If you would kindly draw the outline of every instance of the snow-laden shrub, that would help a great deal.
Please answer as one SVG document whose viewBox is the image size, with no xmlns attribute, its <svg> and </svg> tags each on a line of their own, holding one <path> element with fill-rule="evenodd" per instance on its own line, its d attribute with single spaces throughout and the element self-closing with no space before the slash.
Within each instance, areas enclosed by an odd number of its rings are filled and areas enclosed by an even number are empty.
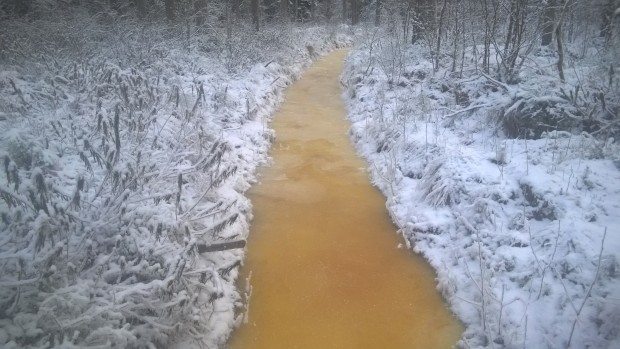
<svg viewBox="0 0 620 349">
<path fill-rule="evenodd" d="M 460 203 L 462 199 L 462 195 L 467 192 L 465 182 L 459 173 L 463 164 L 468 160 L 456 154 L 448 154 L 437 157 L 429 162 L 420 181 L 419 188 L 423 199 L 430 205 L 434 207 L 445 206 L 449 206 Z"/>
<path fill-rule="evenodd" d="M 619 129 L 616 121 L 620 115 L 620 101 L 616 87 L 599 82 L 586 84 L 579 84 L 574 87 L 569 86 L 552 88 L 553 94 L 535 94 L 529 91 L 521 91 L 505 108 L 504 112 L 500 114 L 499 119 L 506 136 L 510 138 L 519 138 L 538 139 L 545 133 L 555 131 L 565 131 L 573 133 L 585 132 L 591 134 L 599 134 L 609 137 L 617 136 Z"/>
<path fill-rule="evenodd" d="M 17 130 L 21 136 L 8 139 L 3 146 L 8 151 L 3 155 L 4 171 L 0 188 L 3 240 L 1 257 L 4 263 L 0 285 L 1 322 L 6 326 L 27 314 L 31 330 L 9 331 L 7 340 L 34 347 L 63 346 L 65 342 L 90 346 L 140 347 L 148 342 L 160 347 L 175 333 L 192 321 L 195 308 L 203 298 L 202 289 L 211 289 L 213 299 L 223 296 L 216 286 L 206 286 L 220 277 L 217 273 L 189 276 L 184 272 L 189 265 L 196 263 L 197 233 L 201 231 L 213 240 L 224 227 L 234 224 L 236 215 L 227 216 L 224 203 L 214 196 L 212 206 L 223 210 L 213 228 L 201 227 L 195 220 L 193 187 L 187 183 L 200 178 L 205 195 L 213 195 L 217 189 L 236 169 L 223 160 L 227 147 L 222 141 L 200 140 L 201 120 L 191 111 L 175 107 L 178 90 L 157 86 L 157 77 L 137 68 L 123 70 L 111 63 L 91 64 L 76 72 L 70 65 L 59 72 L 64 82 L 61 87 L 53 83 L 38 85 L 44 96 L 41 101 L 36 93 L 30 94 L 32 104 L 42 107 L 49 102 L 43 94 L 61 94 L 81 100 L 78 110 L 70 106 L 76 100 L 57 102 L 62 111 L 58 118 L 33 118 L 29 122 L 43 130 L 45 138 L 32 137 L 28 129 Z M 194 153 L 204 153 L 202 157 L 189 156 L 186 151 L 199 146 Z M 173 140 L 178 133 L 184 134 L 184 140 Z M 195 98 L 198 104 L 203 96 L 200 91 Z"/>
<path fill-rule="evenodd" d="M 570 106 L 562 103 L 562 100 L 558 98 L 531 98 L 529 99 L 518 99 L 507 109 L 502 118 L 502 124 L 504 132 L 508 138 L 521 138 L 536 139 L 540 138 L 543 133 L 553 130 L 572 130 L 579 124 L 579 120 L 577 116 L 568 114 L 576 112 L 569 110 Z"/>
</svg>

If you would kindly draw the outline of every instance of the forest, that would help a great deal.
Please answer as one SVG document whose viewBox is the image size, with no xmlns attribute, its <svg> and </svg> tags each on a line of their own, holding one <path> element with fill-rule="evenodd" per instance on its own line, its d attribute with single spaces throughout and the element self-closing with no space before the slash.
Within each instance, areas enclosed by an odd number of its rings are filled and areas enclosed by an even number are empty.
<svg viewBox="0 0 620 349">
<path fill-rule="evenodd" d="M 175 348 L 180 339 L 189 339 L 193 348 L 225 348 L 234 330 L 242 324 L 248 295 L 236 286 L 252 219 L 252 206 L 245 193 L 256 181 L 256 168 L 269 163 L 269 150 L 276 136 L 268 124 L 285 96 L 284 91 L 316 60 L 338 47 L 350 50 L 340 79 L 351 125 L 349 135 L 359 154 L 368 161 L 371 181 L 384 193 L 387 208 L 406 246 L 424 257 L 437 273 L 437 288 L 465 329 L 458 348 L 616 348 L 620 346 L 620 143 L 620 0 L 0 0 L 0 348 Z"/>
</svg>

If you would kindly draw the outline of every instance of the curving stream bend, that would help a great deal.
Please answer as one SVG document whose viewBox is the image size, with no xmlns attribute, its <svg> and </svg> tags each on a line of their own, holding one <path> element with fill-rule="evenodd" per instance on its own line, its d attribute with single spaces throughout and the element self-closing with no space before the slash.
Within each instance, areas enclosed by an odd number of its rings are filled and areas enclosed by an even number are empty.
<svg viewBox="0 0 620 349">
<path fill-rule="evenodd" d="M 250 192 L 254 215 L 247 256 L 240 280 L 244 281 L 251 269 L 252 294 L 248 321 L 231 338 L 230 349 L 331 348 L 355 349 L 450 348 L 455 344 L 462 331 L 461 325 L 450 314 L 435 287 L 434 273 L 422 258 L 396 246 L 402 242 L 385 209 L 385 198 L 370 183 L 365 170 L 367 164 L 357 156 L 347 136 L 349 125 L 345 118 L 346 112 L 342 101 L 339 80 L 346 51 L 339 50 L 323 58 L 305 72 L 304 77 L 288 89 L 286 99 L 272 123 L 278 137 L 272 149 L 273 165 L 261 170 L 260 182 Z"/>
</svg>

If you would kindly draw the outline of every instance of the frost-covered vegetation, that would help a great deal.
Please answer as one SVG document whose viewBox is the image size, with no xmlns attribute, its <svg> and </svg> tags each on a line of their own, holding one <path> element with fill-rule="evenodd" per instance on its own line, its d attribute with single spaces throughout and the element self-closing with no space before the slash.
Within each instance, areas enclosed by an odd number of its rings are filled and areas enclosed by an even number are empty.
<svg viewBox="0 0 620 349">
<path fill-rule="evenodd" d="M 36 2 L 26 17 L 1 19 L 0 50 L 0 216 L 0 348 L 167 348 L 179 337 L 212 349 L 225 343 L 242 305 L 234 284 L 243 255 L 243 249 L 198 253 L 216 244 L 233 241 L 242 247 L 251 217 L 251 204 L 242 194 L 248 189 L 256 166 L 264 161 L 273 135 L 266 125 L 269 117 L 280 101 L 282 92 L 316 56 L 348 41 L 335 28 L 271 24 L 256 33 L 247 20 L 228 16 L 226 1 L 210 9 L 206 25 L 195 25 L 194 17 L 166 25 L 153 8 L 148 22 L 110 9 L 105 1 L 70 7 L 62 2 Z"/>
<path fill-rule="evenodd" d="M 191 0 L 122 1 L 7 0 L 0 3 L 0 333 L 0 348 L 167 348 L 179 341 L 202 348 L 221 348 L 243 312 L 243 300 L 233 285 L 243 258 L 243 247 L 252 208 L 245 196 L 257 165 L 264 161 L 273 135 L 266 122 L 282 98 L 282 91 L 314 57 L 348 41 L 333 24 L 342 20 L 360 25 L 360 36 L 343 76 L 355 145 L 370 162 L 372 179 L 387 197 L 389 210 L 408 244 L 427 258 L 438 274 L 439 289 L 467 328 L 459 346 L 475 348 L 611 348 L 620 347 L 620 237 L 620 176 L 619 3 L 615 0 L 428 0 L 258 1 Z"/>
<path fill-rule="evenodd" d="M 617 25 L 609 28 L 601 24 L 599 1 L 536 2 L 518 1 L 439 1 L 391 3 L 397 11 L 387 10 L 385 26 L 367 26 L 362 38 L 350 54 L 342 77 L 352 125 L 351 136 L 360 153 L 369 160 L 371 177 L 387 197 L 387 206 L 409 245 L 427 258 L 437 272 L 439 288 L 466 329 L 459 346 L 469 348 L 618 348 L 620 344 L 620 235 L 620 180 L 620 81 L 618 77 L 620 38 Z M 544 21 L 549 19 L 554 40 L 541 45 L 541 37 L 550 32 Z M 545 18 L 549 4 L 556 4 L 556 17 Z"/>
</svg>

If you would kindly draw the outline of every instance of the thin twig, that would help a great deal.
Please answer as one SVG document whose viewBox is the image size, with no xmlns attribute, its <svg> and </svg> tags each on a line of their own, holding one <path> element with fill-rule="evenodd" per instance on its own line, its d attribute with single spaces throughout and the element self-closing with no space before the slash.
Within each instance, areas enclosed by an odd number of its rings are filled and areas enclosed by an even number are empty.
<svg viewBox="0 0 620 349">
<path fill-rule="evenodd" d="M 492 106 L 488 104 L 482 104 L 480 105 L 476 105 L 465 108 L 454 112 L 450 114 L 443 115 L 443 117 L 451 117 L 459 114 L 464 112 L 480 108 Z"/>
<path fill-rule="evenodd" d="M 601 247 L 599 253 L 597 267 L 595 276 L 591 283 L 581 304 L 576 314 L 576 318 L 573 323 L 567 345 L 567 348 L 570 348 L 571 343 L 575 328 L 580 314 L 584 307 L 599 276 L 602 257 L 602 255 L 604 248 L 604 242 L 606 237 L 607 231 L 607 227 L 605 227 L 604 234 L 601 243 Z"/>
</svg>

